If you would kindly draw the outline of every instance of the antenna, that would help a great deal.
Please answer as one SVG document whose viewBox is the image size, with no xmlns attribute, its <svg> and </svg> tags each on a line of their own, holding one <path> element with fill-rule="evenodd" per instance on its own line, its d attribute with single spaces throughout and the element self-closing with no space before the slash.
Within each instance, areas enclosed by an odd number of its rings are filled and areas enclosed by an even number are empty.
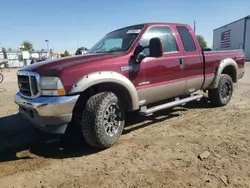
<svg viewBox="0 0 250 188">
<path fill-rule="evenodd" d="M 193 25 L 194 33 L 196 33 L 196 21 L 194 19 Z"/>
</svg>

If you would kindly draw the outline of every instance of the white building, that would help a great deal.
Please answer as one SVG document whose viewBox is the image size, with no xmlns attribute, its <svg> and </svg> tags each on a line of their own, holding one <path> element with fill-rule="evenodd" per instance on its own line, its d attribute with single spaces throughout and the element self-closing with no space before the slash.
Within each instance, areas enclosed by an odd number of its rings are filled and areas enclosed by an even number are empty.
<svg viewBox="0 0 250 188">
<path fill-rule="evenodd" d="M 31 60 L 31 58 L 42 58 L 46 59 L 48 54 L 48 52 L 43 50 L 39 51 L 34 51 L 30 52 L 26 51 L 26 53 L 23 52 L 19 50 L 11 50 L 13 51 L 8 51 L 6 52 L 7 56 L 7 62 L 8 62 L 6 66 L 9 67 L 14 68 L 18 67 L 22 67 L 30 64 Z M 4 56 L 2 51 L 0 49 L 0 62 L 4 60 Z M 3 68 L 4 66 L 5 65 L 0 65 L 0 68 Z"/>
<path fill-rule="evenodd" d="M 250 15 L 248 15 L 248 16 L 218 28 L 213 30 L 213 50 L 226 50 L 243 49 L 245 53 L 245 56 L 246 60 L 250 60 Z"/>
</svg>

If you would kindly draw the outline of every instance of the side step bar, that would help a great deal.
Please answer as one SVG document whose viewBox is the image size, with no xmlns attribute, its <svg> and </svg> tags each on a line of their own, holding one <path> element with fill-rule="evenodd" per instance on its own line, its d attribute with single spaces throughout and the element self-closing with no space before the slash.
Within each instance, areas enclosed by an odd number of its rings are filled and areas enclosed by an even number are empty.
<svg viewBox="0 0 250 188">
<path fill-rule="evenodd" d="M 147 107 L 142 105 L 141 110 L 139 113 L 140 115 L 149 116 L 153 114 L 153 113 L 164 109 L 171 108 L 177 106 L 179 106 L 188 102 L 195 101 L 195 100 L 199 100 L 205 96 L 202 95 L 195 95 L 185 98 L 181 99 L 177 98 L 175 101 L 167 103 L 152 107 L 152 108 L 147 109 Z"/>
</svg>

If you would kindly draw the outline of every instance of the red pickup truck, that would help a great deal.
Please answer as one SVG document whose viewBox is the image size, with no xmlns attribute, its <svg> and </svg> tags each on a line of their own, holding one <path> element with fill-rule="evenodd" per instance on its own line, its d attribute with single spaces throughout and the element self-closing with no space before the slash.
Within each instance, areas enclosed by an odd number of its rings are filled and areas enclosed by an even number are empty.
<svg viewBox="0 0 250 188">
<path fill-rule="evenodd" d="M 208 92 L 208 97 L 211 104 L 215 106 L 224 106 L 229 102 L 233 93 L 235 83 L 243 77 L 245 60 L 243 50 L 219 51 L 203 51 L 200 46 L 195 34 L 189 25 L 176 23 L 147 23 L 130 26 L 113 31 L 107 34 L 89 50 L 87 54 L 44 61 L 25 67 L 18 71 L 17 75 L 19 91 L 15 96 L 15 101 L 19 107 L 19 111 L 23 114 L 38 128 L 49 133 L 64 134 L 68 125 L 80 126 L 83 136 L 89 145 L 103 149 L 110 147 L 118 141 L 124 127 L 126 112 L 131 111 L 137 111 L 142 115 L 151 115 L 155 112 L 163 109 L 170 108 L 192 101 L 197 101 L 204 96 L 196 91 Z"/>
</svg>

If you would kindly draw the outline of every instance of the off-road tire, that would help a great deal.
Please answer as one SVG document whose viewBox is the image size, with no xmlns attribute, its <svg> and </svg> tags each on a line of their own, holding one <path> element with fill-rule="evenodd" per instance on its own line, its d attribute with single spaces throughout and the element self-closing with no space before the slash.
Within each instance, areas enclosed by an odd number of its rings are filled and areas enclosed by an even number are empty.
<svg viewBox="0 0 250 188">
<path fill-rule="evenodd" d="M 82 120 L 81 124 L 83 135 L 86 141 L 90 146 L 95 147 L 102 149 L 105 149 L 110 147 L 116 143 L 122 133 L 124 127 L 125 119 L 125 110 L 121 102 L 115 94 L 111 92 L 103 92 L 98 94 L 97 94 L 89 98 L 83 111 Z M 119 110 L 120 119 L 118 128 L 116 129 L 117 131 L 113 136 L 109 136 L 103 124 L 108 121 L 104 121 L 104 115 L 106 111 L 110 105 L 117 105 L 119 108 L 118 112 Z M 105 117 L 107 117 L 106 114 Z"/>
<path fill-rule="evenodd" d="M 4 79 L 4 77 L 0 72 L 0 83 L 2 83 Z"/>
<path fill-rule="evenodd" d="M 222 74 L 220 78 L 220 80 L 217 88 L 208 90 L 208 97 L 210 101 L 211 105 L 218 107 L 227 105 L 231 99 L 233 92 L 233 83 L 232 79 L 229 75 L 225 74 Z M 225 87 L 225 83 L 229 89 L 227 96 L 227 98 L 223 98 L 223 95 L 225 94 L 222 94 L 224 90 Z"/>
</svg>

